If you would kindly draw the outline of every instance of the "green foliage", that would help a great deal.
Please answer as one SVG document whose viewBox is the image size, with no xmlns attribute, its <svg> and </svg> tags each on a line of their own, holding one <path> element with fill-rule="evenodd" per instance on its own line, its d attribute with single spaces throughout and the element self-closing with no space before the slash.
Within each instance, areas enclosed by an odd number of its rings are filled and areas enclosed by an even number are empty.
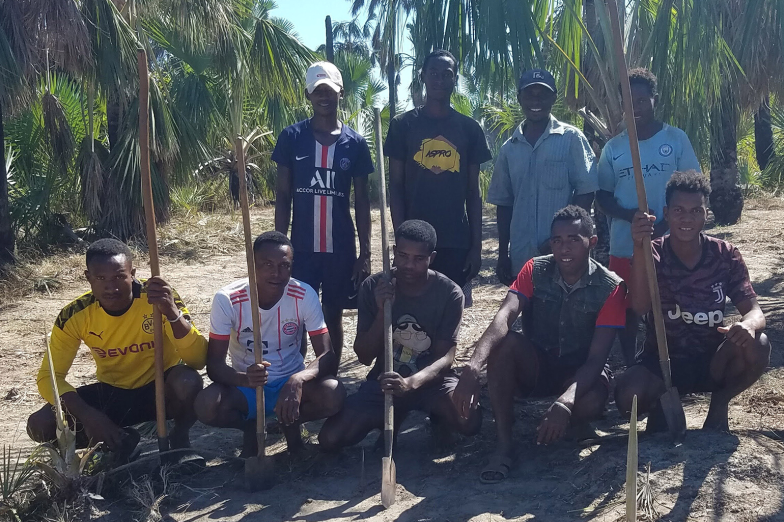
<svg viewBox="0 0 784 522">
<path fill-rule="evenodd" d="M 5 511 L 10 511 L 19 506 L 22 501 L 20 497 L 25 491 L 30 489 L 31 485 L 37 474 L 37 469 L 35 465 L 36 460 L 34 456 L 23 458 L 20 449 L 15 455 L 13 449 L 9 446 L 3 444 L 2 453 L 2 457 L 0 472 L 0 494 L 2 494 L 2 501 L 0 504 L 0 515 Z"/>
</svg>

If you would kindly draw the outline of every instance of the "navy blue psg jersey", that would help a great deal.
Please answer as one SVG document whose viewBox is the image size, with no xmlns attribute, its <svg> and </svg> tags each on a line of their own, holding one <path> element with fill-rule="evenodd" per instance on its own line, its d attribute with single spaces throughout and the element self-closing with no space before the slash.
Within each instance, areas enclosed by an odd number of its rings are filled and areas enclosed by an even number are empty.
<svg viewBox="0 0 784 522">
<path fill-rule="evenodd" d="M 293 211 L 291 237 L 295 252 L 326 252 L 356 252 L 354 224 L 350 212 L 350 198 L 352 178 L 369 175 L 374 169 L 368 145 L 363 137 L 344 123 L 338 141 L 330 146 L 323 146 L 315 139 L 310 120 L 305 120 L 283 129 L 271 158 L 277 163 L 290 169 L 293 178 L 292 187 Z"/>
</svg>

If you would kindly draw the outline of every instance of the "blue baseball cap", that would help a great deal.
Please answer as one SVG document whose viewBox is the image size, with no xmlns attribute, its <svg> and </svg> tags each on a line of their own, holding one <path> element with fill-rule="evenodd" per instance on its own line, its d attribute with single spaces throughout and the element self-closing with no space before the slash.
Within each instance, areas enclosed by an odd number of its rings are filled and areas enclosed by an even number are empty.
<svg viewBox="0 0 784 522">
<path fill-rule="evenodd" d="M 542 69 L 532 69 L 526 71 L 522 74 L 518 83 L 518 92 L 532 85 L 542 85 L 550 89 L 552 92 L 557 93 L 557 91 L 554 78 L 550 72 Z"/>
</svg>

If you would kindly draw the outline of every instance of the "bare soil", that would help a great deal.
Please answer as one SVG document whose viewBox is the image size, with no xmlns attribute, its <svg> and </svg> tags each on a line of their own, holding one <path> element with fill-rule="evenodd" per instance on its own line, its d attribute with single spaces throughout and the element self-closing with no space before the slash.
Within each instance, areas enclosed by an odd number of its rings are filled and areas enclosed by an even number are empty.
<svg viewBox="0 0 784 522">
<path fill-rule="evenodd" d="M 161 510 L 165 521 L 213 520 L 316 521 L 336 520 L 472 522 L 597 520 L 610 522 L 623 519 L 626 448 L 624 439 L 584 448 L 566 441 L 547 448 L 534 445 L 536 422 L 549 404 L 545 401 L 517 403 L 515 432 L 521 458 L 508 479 L 499 485 L 481 485 L 477 477 L 495 443 L 494 424 L 485 394 L 483 429 L 476 438 L 458 438 L 451 447 L 436 446 L 423 415 L 412 415 L 405 423 L 395 455 L 398 482 L 397 503 L 385 512 L 380 505 L 380 453 L 374 450 L 376 433 L 336 458 L 316 456 L 302 462 L 290 462 L 279 436 L 272 435 L 277 485 L 267 492 L 249 493 L 242 488 L 243 466 L 237 458 L 241 435 L 229 430 L 214 430 L 197 424 L 191 435 L 194 448 L 209 453 L 208 468 L 194 475 L 170 475 L 165 491 L 159 478 L 153 481 L 158 494 L 165 493 Z M 654 519 L 673 521 L 783 521 L 784 447 L 784 375 L 781 345 L 784 340 L 784 242 L 784 205 L 781 200 L 765 199 L 748 202 L 741 224 L 713 229 L 709 232 L 732 242 L 741 248 L 768 321 L 767 333 L 775 346 L 770 369 L 756 385 L 732 402 L 730 414 L 731 433 L 715 434 L 699 431 L 709 403 L 709 396 L 689 396 L 684 401 L 690 430 L 683 445 L 674 449 L 664 437 L 640 437 L 640 472 L 649 463 Z M 0 442 L 28 452 L 34 447 L 25 434 L 26 417 L 43 404 L 34 383 L 44 349 L 43 339 L 61 307 L 89 288 L 82 275 L 83 254 L 75 253 L 38 263 L 30 269 L 24 295 L 3 293 L 0 305 Z M 183 216 L 162 230 L 163 272 L 190 308 L 198 325 L 206 334 L 212 295 L 222 286 L 246 273 L 239 214 Z M 498 242 L 491 213 L 485 222 L 484 267 L 473 289 L 474 306 L 465 311 L 457 367 L 466 361 L 475 342 L 490 321 L 506 291 L 493 274 Z M 119 521 L 156 519 L 131 498 L 132 482 L 123 479 L 106 484 L 102 500 L 90 500 L 90 508 L 73 518 Z M 351 393 L 368 371 L 346 346 L 339 375 Z M 68 377 L 75 386 L 93 381 L 96 369 L 88 350 L 82 349 Z M 604 433 L 621 433 L 628 429 L 628 419 L 621 419 L 612 402 L 596 427 Z M 255 233 L 271 228 L 272 209 L 253 210 Z M 348 311 L 345 319 L 347 345 L 355 332 L 356 314 Z M 379 215 L 374 211 L 374 252 L 380 252 Z M 143 451 L 153 454 L 156 445 L 150 435 L 143 440 Z M 137 261 L 139 276 L 148 273 L 143 252 Z M 157 478 L 155 470 L 139 468 L 133 475 L 137 482 L 143 472 Z M 314 443 L 320 422 L 306 425 Z M 374 268 L 380 269 L 380 257 L 374 257 Z"/>
</svg>

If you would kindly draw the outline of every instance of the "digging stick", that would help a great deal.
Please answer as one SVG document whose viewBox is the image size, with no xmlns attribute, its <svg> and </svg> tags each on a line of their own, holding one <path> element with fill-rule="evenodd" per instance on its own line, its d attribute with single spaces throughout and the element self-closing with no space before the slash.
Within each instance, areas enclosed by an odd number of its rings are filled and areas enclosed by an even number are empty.
<svg viewBox="0 0 784 522">
<path fill-rule="evenodd" d="M 631 412 L 627 456 L 626 491 L 626 522 L 637 522 L 637 480 L 638 458 L 637 419 L 637 396 L 634 394 Z"/>
<path fill-rule="evenodd" d="M 681 442 L 686 433 L 686 419 L 677 389 L 672 384 L 670 362 L 665 328 L 650 238 L 646 238 L 643 247 L 645 254 L 644 259 L 651 302 L 661 368 L 666 392 L 661 396 L 660 401 L 670 434 L 676 444 Z M 615 59 L 621 85 L 625 117 L 630 145 L 639 209 L 644 212 L 648 212 L 646 192 L 642 172 L 638 140 L 631 98 L 631 91 L 623 47 L 618 10 L 616 0 L 607 0 L 613 36 Z"/>
<path fill-rule="evenodd" d="M 386 393 L 384 404 L 384 427 L 385 455 L 382 459 L 382 482 L 381 501 L 384 508 L 388 508 L 395 503 L 396 487 L 396 469 L 392 454 L 394 435 L 394 418 L 393 395 Z M 380 111 L 377 107 L 374 111 L 375 118 L 377 165 L 379 176 L 379 183 L 382 245 L 382 254 L 384 277 L 387 281 L 391 281 L 391 269 L 389 255 L 386 197 L 386 185 L 385 181 L 382 128 Z M 383 307 L 385 335 L 384 344 L 384 372 L 393 372 L 392 317 L 392 301 L 386 300 Z"/>
<path fill-rule="evenodd" d="M 141 178 L 142 192 L 145 215 L 147 239 L 151 274 L 152 278 L 160 275 L 156 227 L 150 169 L 149 142 L 149 75 L 146 52 L 143 48 L 138 50 L 137 59 L 140 85 L 139 104 L 139 134 Z M 159 452 L 164 452 L 169 449 L 166 420 L 164 374 L 164 352 L 162 315 L 157 306 L 153 306 L 154 351 L 156 419 Z"/>
<path fill-rule="evenodd" d="M 245 248 L 249 283 L 250 304 L 253 311 L 251 315 L 252 319 L 254 346 L 253 350 L 256 364 L 263 364 L 263 355 L 258 298 L 258 289 L 256 283 L 255 265 L 250 220 L 243 137 L 238 136 L 235 141 L 235 150 L 237 161 L 237 175 L 239 179 L 240 193 L 240 201 L 243 223 Z M 248 457 L 245 462 L 245 487 L 251 491 L 265 490 L 272 487 L 274 476 L 273 462 L 271 458 L 267 458 L 265 451 L 266 443 L 266 429 L 264 387 L 256 387 L 256 435 L 258 451 L 256 457 Z"/>
</svg>

